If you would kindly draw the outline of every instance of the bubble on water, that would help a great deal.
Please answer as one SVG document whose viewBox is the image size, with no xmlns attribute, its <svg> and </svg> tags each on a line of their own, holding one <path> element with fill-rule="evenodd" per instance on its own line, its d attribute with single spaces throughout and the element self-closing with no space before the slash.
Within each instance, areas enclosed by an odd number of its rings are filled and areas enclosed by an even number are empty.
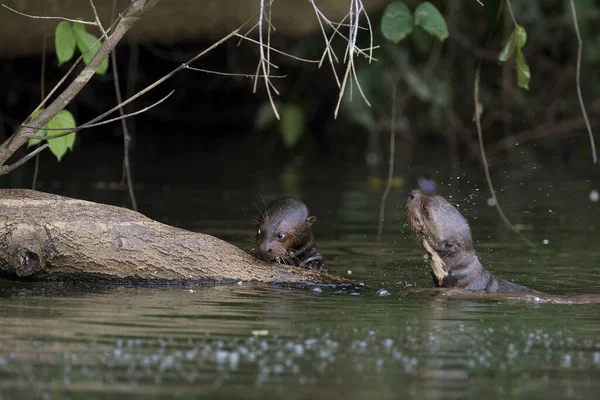
<svg viewBox="0 0 600 400">
<path fill-rule="evenodd" d="M 322 293 L 324 291 L 321 288 L 317 287 L 316 287 L 312 289 L 312 292 L 318 293 Z"/>
<path fill-rule="evenodd" d="M 488 198 L 487 201 L 488 206 L 495 206 L 496 204 L 496 200 L 492 197 L 493 198 Z"/>
<path fill-rule="evenodd" d="M 239 353 L 238 353 L 234 351 L 229 354 L 229 365 L 232 371 L 233 370 L 237 370 L 238 368 L 240 357 Z"/>
<path fill-rule="evenodd" d="M 296 344 L 294 347 L 294 351 L 297 356 L 302 356 L 304 353 L 304 346 L 303 348 L 302 344 Z"/>
<path fill-rule="evenodd" d="M 572 363 L 572 358 L 570 354 L 565 354 L 561 362 L 561 367 L 566 368 L 570 368 Z"/>
<path fill-rule="evenodd" d="M 596 190 L 592 190 L 591 192 L 590 190 L 589 197 L 590 201 L 594 202 L 598 202 L 600 199 L 600 193 Z"/>
<path fill-rule="evenodd" d="M 220 350 L 215 353 L 215 360 L 217 364 L 224 364 L 228 359 L 229 354 L 228 352 L 223 350 Z"/>
<path fill-rule="evenodd" d="M 385 289 L 381 288 L 376 292 L 376 296 L 381 297 L 391 296 L 390 292 Z"/>
<path fill-rule="evenodd" d="M 547 239 L 545 239 L 541 242 L 545 245 L 549 244 L 549 240 Z"/>
</svg>

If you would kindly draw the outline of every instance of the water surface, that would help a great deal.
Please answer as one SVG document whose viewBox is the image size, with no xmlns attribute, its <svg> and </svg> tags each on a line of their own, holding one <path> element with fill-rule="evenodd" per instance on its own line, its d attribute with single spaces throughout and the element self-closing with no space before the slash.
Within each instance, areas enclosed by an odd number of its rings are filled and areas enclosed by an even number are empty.
<svg viewBox="0 0 600 400">
<path fill-rule="evenodd" d="M 589 200 L 590 191 L 598 188 L 598 181 L 586 178 L 586 172 L 543 171 L 523 168 L 520 173 L 497 178 L 498 192 L 507 214 L 537 247 L 531 248 L 504 227 L 488 199 L 480 171 L 453 171 L 448 168 L 396 168 L 406 185 L 393 189 L 387 203 L 383 239 L 378 243 L 376 236 L 381 187 L 372 178 L 378 175 L 360 166 L 344 165 L 291 162 L 278 168 L 251 166 L 248 161 L 227 167 L 214 159 L 200 160 L 174 176 L 155 170 L 140 172 L 137 190 L 141 210 L 150 217 L 185 228 L 212 234 L 249 250 L 254 229 L 252 219 L 264 201 L 285 194 L 301 197 L 318 218 L 314 235 L 332 273 L 347 276 L 358 283 L 355 288 L 295 287 L 244 282 L 230 286 L 136 286 L 0 282 L 2 325 L 0 329 L 0 395 L 4 398 L 130 398 L 141 396 L 160 398 L 284 398 L 288 399 L 445 398 L 593 398 L 600 390 L 600 305 L 525 304 L 513 301 L 453 300 L 411 293 L 412 288 L 429 288 L 433 285 L 416 240 L 406 223 L 403 201 L 420 174 L 427 174 L 440 182 L 439 192 L 455 201 L 471 223 L 476 245 L 485 267 L 500 277 L 554 294 L 600 293 L 599 204 Z M 69 180 L 42 179 L 41 189 L 114 204 L 125 203 L 124 196 L 109 183 L 90 178 L 91 171 L 81 167 L 81 174 Z M 377 290 L 385 288 L 391 295 L 378 297 Z M 225 168 L 216 178 L 214 163 Z"/>
</svg>

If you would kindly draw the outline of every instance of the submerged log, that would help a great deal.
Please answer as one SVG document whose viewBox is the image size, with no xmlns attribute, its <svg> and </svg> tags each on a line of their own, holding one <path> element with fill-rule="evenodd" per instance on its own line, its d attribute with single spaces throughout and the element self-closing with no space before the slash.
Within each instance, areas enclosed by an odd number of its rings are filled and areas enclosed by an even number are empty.
<svg viewBox="0 0 600 400">
<path fill-rule="evenodd" d="M 133 210 L 24 189 L 0 189 L 0 278 L 41 281 L 58 280 L 85 281 L 100 279 L 115 282 L 164 282 L 223 283 L 239 281 L 255 281 L 275 283 L 307 283 L 332 284 L 349 283 L 344 278 L 291 266 L 262 262 L 229 243 L 206 234 L 191 232 L 154 221 Z"/>
</svg>

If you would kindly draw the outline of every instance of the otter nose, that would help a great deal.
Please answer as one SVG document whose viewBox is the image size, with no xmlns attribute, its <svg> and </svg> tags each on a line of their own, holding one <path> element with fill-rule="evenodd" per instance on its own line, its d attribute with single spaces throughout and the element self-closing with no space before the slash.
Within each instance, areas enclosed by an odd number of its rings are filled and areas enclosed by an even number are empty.
<svg viewBox="0 0 600 400">
<path fill-rule="evenodd" d="M 417 198 L 421 195 L 421 192 L 417 189 L 413 189 L 409 194 L 409 200 L 413 200 Z"/>
<path fill-rule="evenodd" d="M 266 256 L 270 253 L 272 252 L 272 248 L 267 244 L 269 243 L 261 243 L 258 248 L 261 255 Z"/>
</svg>

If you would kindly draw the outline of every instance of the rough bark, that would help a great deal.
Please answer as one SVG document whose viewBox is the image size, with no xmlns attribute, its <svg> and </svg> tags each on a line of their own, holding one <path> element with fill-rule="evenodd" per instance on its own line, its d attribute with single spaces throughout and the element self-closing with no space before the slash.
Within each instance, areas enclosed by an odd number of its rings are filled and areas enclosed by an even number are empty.
<svg viewBox="0 0 600 400">
<path fill-rule="evenodd" d="M 10 279 L 46 281 L 51 280 L 81 280 L 100 279 L 118 282 L 182 282 L 205 283 L 244 281 L 335 284 L 348 283 L 342 278 L 291 266 L 261 262 L 229 243 L 206 234 L 196 233 L 162 224 L 131 210 L 24 189 L 0 190 L 0 277 Z"/>
</svg>

